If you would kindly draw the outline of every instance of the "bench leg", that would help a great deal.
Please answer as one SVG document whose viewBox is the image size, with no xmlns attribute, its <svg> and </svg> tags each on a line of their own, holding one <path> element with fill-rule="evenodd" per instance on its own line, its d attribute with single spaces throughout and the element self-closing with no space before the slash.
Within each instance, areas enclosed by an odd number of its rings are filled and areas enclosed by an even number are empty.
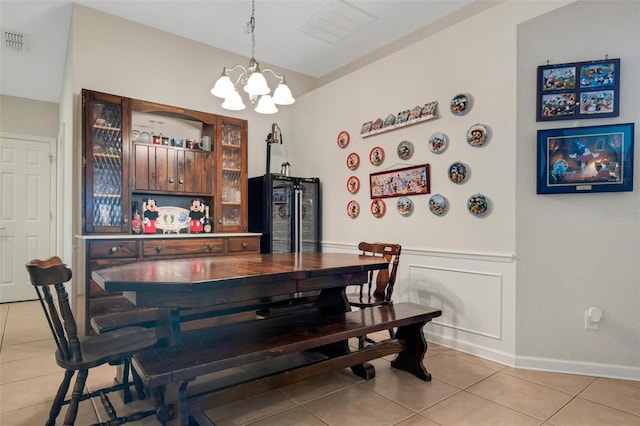
<svg viewBox="0 0 640 426">
<path fill-rule="evenodd" d="M 422 329 L 426 322 L 422 322 L 399 327 L 394 338 L 405 341 L 405 349 L 399 353 L 395 360 L 390 363 L 392 367 L 410 372 L 420 379 L 427 381 L 431 381 L 431 375 L 424 366 L 423 359 L 427 350 L 427 345 L 426 340 L 422 332 Z"/>
</svg>

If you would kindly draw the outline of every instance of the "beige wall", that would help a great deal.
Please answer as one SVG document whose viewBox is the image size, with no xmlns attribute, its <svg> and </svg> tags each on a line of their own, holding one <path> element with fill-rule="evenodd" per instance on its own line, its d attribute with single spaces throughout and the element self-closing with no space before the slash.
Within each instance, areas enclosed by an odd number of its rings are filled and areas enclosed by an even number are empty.
<svg viewBox="0 0 640 426">
<path fill-rule="evenodd" d="M 518 80 L 518 62 L 529 54 L 527 72 L 547 59 L 544 46 L 534 49 L 536 33 L 543 31 L 554 43 L 568 37 L 576 43 L 584 37 L 576 21 L 574 31 L 561 24 L 549 25 L 545 20 L 571 1 L 543 2 L 507 1 L 445 29 L 324 86 L 314 89 L 315 82 L 286 75 L 299 101 L 276 116 L 261 116 L 250 111 L 229 115 L 208 92 L 223 65 L 243 63 L 246 59 L 78 6 L 74 8 L 72 57 L 69 61 L 61 122 L 66 122 L 64 156 L 79 164 L 79 91 L 85 88 L 249 119 L 249 175 L 264 174 L 265 137 L 274 118 L 283 130 L 286 144 L 274 147 L 273 167 L 290 160 L 294 175 L 319 176 L 323 184 L 323 242 L 326 250 L 349 250 L 361 239 L 389 239 L 404 244 L 398 297 L 442 305 L 450 316 L 427 327 L 431 338 L 464 350 L 514 365 L 522 360 L 565 371 L 638 377 L 637 342 L 638 330 L 638 230 L 636 216 L 622 217 L 633 226 L 620 227 L 633 233 L 616 238 L 617 247 L 606 258 L 628 277 L 611 283 L 601 273 L 582 273 L 580 282 L 572 282 L 561 299 L 550 275 L 543 286 L 537 279 L 549 266 L 538 252 L 543 249 L 532 239 L 544 229 L 546 217 L 558 208 L 576 211 L 594 197 L 537 197 L 530 178 L 521 181 L 519 173 L 532 167 L 531 130 L 536 125 L 529 113 L 521 123 L 517 110 L 529 108 L 535 100 L 530 79 Z M 443 193 L 451 204 L 449 213 L 439 219 L 427 211 L 427 195 L 412 197 L 417 206 L 412 216 L 402 217 L 396 212 L 395 199 L 388 199 L 386 216 L 377 220 L 369 214 L 368 179 L 370 172 L 424 162 L 431 164 L 432 193 Z M 439 102 L 440 119 L 365 139 L 359 137 L 360 126 L 366 121 L 434 100 Z M 577 333 L 583 333 L 581 309 L 571 297 L 588 294 L 606 302 L 604 328 L 573 345 Z M 584 215 L 579 226 L 568 218 L 562 226 L 574 243 L 571 265 L 589 262 L 598 244 L 582 232 L 595 222 Z M 463 204 L 473 192 L 484 192 L 494 205 L 488 217 L 472 218 Z M 491 141 L 483 148 L 470 148 L 463 138 L 469 126 L 478 122 L 491 126 Z M 452 161 L 463 161 L 471 166 L 471 179 L 460 187 L 448 181 L 445 170 Z M 462 117 L 451 116 L 447 106 L 452 96 L 461 92 L 471 93 L 474 103 L 470 113 Z M 623 50 L 629 78 L 638 73 L 637 33 L 623 27 L 623 36 L 636 50 Z M 430 154 L 425 146 L 428 136 L 438 130 L 450 136 L 450 147 L 441 155 Z M 401 140 L 412 140 L 417 151 L 408 163 L 399 159 L 394 151 Z M 640 205 L 637 193 L 594 198 L 623 200 L 622 208 L 633 213 Z M 383 146 L 388 157 L 380 168 L 368 163 L 368 153 L 375 146 Z M 578 0 L 576 9 L 564 9 L 570 21 L 576 13 L 591 17 L 591 2 Z M 356 221 L 346 217 L 346 203 L 353 197 L 359 201 L 363 210 Z M 569 52 L 556 52 L 571 61 L 603 55 L 583 46 L 579 55 Z M 362 182 L 360 193 L 352 196 L 346 192 L 346 178 L 355 173 Z M 361 167 L 353 173 L 346 169 L 346 155 L 355 150 L 361 157 Z M 335 137 L 342 129 L 351 132 L 351 144 L 345 149 L 338 148 Z M 534 39 L 518 45 L 518 25 L 531 33 Z M 72 210 L 80 212 L 78 173 L 72 179 L 76 186 Z M 571 270 L 564 262 L 548 269 L 549 274 Z M 625 110 L 627 122 L 638 119 L 637 107 Z M 609 2 L 617 26 L 617 2 Z M 482 312 L 481 298 L 486 298 L 491 308 Z M 601 42 L 615 47 L 617 41 L 604 37 Z M 522 216 L 521 208 L 535 207 Z M 517 86 L 531 84 L 523 93 Z M 548 319 L 538 325 L 538 314 Z M 579 303 L 592 303 L 586 296 Z"/>
<path fill-rule="evenodd" d="M 34 136 L 38 136 L 54 138 L 58 138 L 58 104 L 54 103 L 27 99 L 9 96 L 0 95 L 0 131 L 9 133 Z"/>
</svg>

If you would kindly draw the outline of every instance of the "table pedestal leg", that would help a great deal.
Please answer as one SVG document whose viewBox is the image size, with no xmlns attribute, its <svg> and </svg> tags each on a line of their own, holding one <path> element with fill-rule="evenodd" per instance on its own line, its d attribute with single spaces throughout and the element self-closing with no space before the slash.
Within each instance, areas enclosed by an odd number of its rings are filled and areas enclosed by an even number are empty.
<svg viewBox="0 0 640 426">
<path fill-rule="evenodd" d="M 176 346 L 180 344 L 182 339 L 180 327 L 179 309 L 159 308 L 158 311 L 156 325 L 156 333 L 159 344 L 163 346 Z"/>
</svg>

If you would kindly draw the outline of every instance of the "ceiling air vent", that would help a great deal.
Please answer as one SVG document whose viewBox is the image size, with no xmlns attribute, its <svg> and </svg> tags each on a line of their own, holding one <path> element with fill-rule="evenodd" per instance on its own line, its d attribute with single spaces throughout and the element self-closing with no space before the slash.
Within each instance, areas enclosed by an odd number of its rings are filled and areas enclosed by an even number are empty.
<svg viewBox="0 0 640 426">
<path fill-rule="evenodd" d="M 26 40 L 25 35 L 14 31 L 6 30 L 2 29 L 3 39 L 3 46 L 13 50 L 19 51 L 23 51 L 26 47 Z"/>
</svg>

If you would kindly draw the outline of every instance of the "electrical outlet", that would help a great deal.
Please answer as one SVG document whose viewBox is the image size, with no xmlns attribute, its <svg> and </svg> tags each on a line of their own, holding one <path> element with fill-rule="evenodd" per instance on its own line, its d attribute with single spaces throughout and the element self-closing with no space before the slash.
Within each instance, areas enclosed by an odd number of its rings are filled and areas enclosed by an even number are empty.
<svg viewBox="0 0 640 426">
<path fill-rule="evenodd" d="M 584 324 L 584 328 L 588 330 L 597 330 L 598 328 L 598 323 L 592 321 L 590 317 L 589 316 L 588 311 L 584 311 L 584 320 L 585 318 Z"/>
</svg>

